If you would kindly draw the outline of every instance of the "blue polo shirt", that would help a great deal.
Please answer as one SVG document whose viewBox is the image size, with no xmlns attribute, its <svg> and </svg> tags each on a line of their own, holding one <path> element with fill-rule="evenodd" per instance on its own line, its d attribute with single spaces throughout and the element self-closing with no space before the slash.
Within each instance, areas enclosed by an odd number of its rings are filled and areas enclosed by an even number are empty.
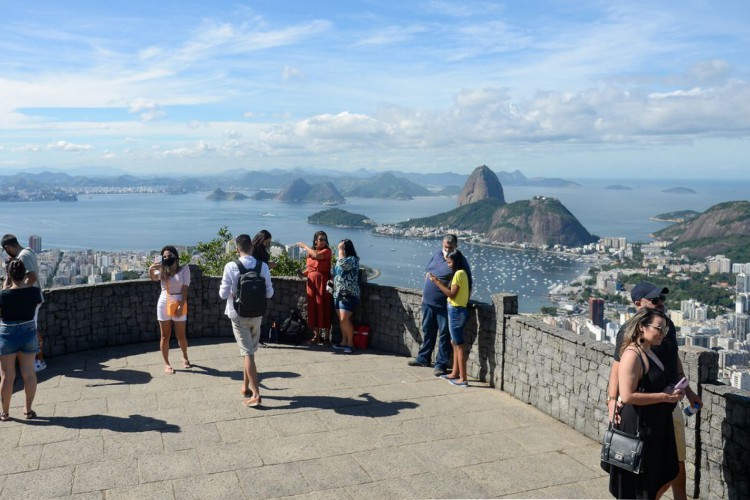
<svg viewBox="0 0 750 500">
<path fill-rule="evenodd" d="M 433 254 L 426 267 L 426 272 L 431 273 L 439 279 L 449 289 L 453 273 L 443 255 L 442 248 Z M 431 306 L 445 308 L 447 307 L 447 296 L 434 284 L 425 275 L 422 298 L 423 303 Z M 471 276 L 471 270 L 467 259 L 466 264 L 466 271 L 468 276 Z"/>
</svg>

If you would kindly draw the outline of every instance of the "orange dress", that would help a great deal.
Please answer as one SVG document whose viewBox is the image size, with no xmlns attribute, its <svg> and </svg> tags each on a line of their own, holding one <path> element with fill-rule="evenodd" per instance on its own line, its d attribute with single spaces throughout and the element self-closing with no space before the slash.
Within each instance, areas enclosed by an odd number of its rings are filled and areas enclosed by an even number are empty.
<svg viewBox="0 0 750 500">
<path fill-rule="evenodd" d="M 326 290 L 326 282 L 331 279 L 331 258 L 332 254 L 329 248 L 317 251 L 318 259 L 307 257 L 306 261 L 307 271 L 308 269 L 306 290 L 308 307 L 308 326 L 313 329 L 328 329 L 331 327 L 332 305 L 332 296 Z"/>
</svg>

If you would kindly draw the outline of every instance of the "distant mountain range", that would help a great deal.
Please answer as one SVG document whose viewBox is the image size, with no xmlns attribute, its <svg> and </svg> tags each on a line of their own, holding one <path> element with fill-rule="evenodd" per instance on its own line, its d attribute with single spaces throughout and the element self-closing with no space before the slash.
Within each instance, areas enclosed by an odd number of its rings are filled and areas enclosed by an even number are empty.
<svg viewBox="0 0 750 500">
<path fill-rule="evenodd" d="M 77 169 L 76 172 L 90 172 L 85 175 L 51 171 L 17 173 L 12 175 L 0 175 L 0 190 L 18 191 L 23 190 L 61 189 L 76 193 L 91 192 L 97 189 L 129 189 L 145 187 L 174 194 L 201 191 L 212 191 L 217 188 L 229 191 L 245 191 L 270 190 L 276 192 L 289 188 L 290 179 L 300 178 L 310 185 L 330 183 L 343 196 L 392 199 L 408 199 L 418 196 L 438 196 L 455 193 L 467 180 L 467 175 L 448 172 L 427 174 L 396 171 L 382 172 L 373 172 L 361 169 L 353 172 L 343 172 L 331 170 L 313 170 L 307 169 L 250 171 L 242 169 L 229 170 L 218 174 L 199 176 L 137 176 L 126 174 L 117 169 L 102 168 L 98 169 Z M 505 186 L 542 186 L 573 187 L 580 186 L 574 182 L 556 178 L 526 178 L 519 170 L 511 172 L 496 172 L 498 178 Z"/>
</svg>

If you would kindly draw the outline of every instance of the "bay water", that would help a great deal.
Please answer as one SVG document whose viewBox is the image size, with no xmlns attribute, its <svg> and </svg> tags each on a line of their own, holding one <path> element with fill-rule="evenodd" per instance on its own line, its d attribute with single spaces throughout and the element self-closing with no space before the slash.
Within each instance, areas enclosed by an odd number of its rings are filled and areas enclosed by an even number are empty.
<svg viewBox="0 0 750 500">
<path fill-rule="evenodd" d="M 78 202 L 58 202 L 0 203 L 0 232 L 17 234 L 22 243 L 32 234 L 41 235 L 44 249 L 157 250 L 166 244 L 189 245 L 214 238 L 219 228 L 226 225 L 233 234 L 246 233 L 253 235 L 260 229 L 268 229 L 277 241 L 287 244 L 303 241 L 310 245 L 315 230 L 324 229 L 333 245 L 343 238 L 351 238 L 364 264 L 382 271 L 375 283 L 421 289 L 425 264 L 441 241 L 400 239 L 377 236 L 368 231 L 314 226 L 307 223 L 307 217 L 326 208 L 318 204 L 295 204 L 270 201 L 206 201 L 207 192 L 182 195 L 134 194 L 81 195 Z M 650 233 L 668 225 L 649 220 L 651 216 L 664 212 L 688 209 L 701 211 L 721 201 L 746 199 L 750 190 L 750 181 L 723 182 L 659 180 L 634 182 L 609 180 L 578 180 L 582 187 L 558 188 L 506 186 L 505 198 L 509 202 L 541 195 L 557 197 L 591 233 L 601 236 L 625 236 L 630 241 L 648 241 Z M 469 258 L 475 277 L 473 299 L 488 301 L 492 293 L 503 291 L 518 293 L 521 312 L 534 312 L 547 303 L 545 297 L 551 284 L 570 281 L 586 271 L 589 264 L 579 258 L 529 250 L 525 251 L 461 244 L 461 249 Z M 351 212 L 364 214 L 380 223 L 392 223 L 451 210 L 456 204 L 455 196 L 406 200 L 392 200 L 349 198 L 343 208 Z M 692 188 L 697 194 L 663 193 L 664 189 L 677 186 Z M 632 191 L 603 189 L 615 183 L 632 186 Z"/>
</svg>

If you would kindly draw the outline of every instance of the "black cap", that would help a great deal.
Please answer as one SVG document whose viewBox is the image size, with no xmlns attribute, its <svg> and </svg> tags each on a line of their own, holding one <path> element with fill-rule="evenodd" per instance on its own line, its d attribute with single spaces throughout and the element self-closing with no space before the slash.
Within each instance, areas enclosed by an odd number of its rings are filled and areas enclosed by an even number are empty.
<svg viewBox="0 0 750 500">
<path fill-rule="evenodd" d="M 649 282 L 644 281 L 637 284 L 631 291 L 631 298 L 634 303 L 644 298 L 652 299 L 669 293 L 669 289 L 665 287 L 659 287 Z"/>
</svg>

